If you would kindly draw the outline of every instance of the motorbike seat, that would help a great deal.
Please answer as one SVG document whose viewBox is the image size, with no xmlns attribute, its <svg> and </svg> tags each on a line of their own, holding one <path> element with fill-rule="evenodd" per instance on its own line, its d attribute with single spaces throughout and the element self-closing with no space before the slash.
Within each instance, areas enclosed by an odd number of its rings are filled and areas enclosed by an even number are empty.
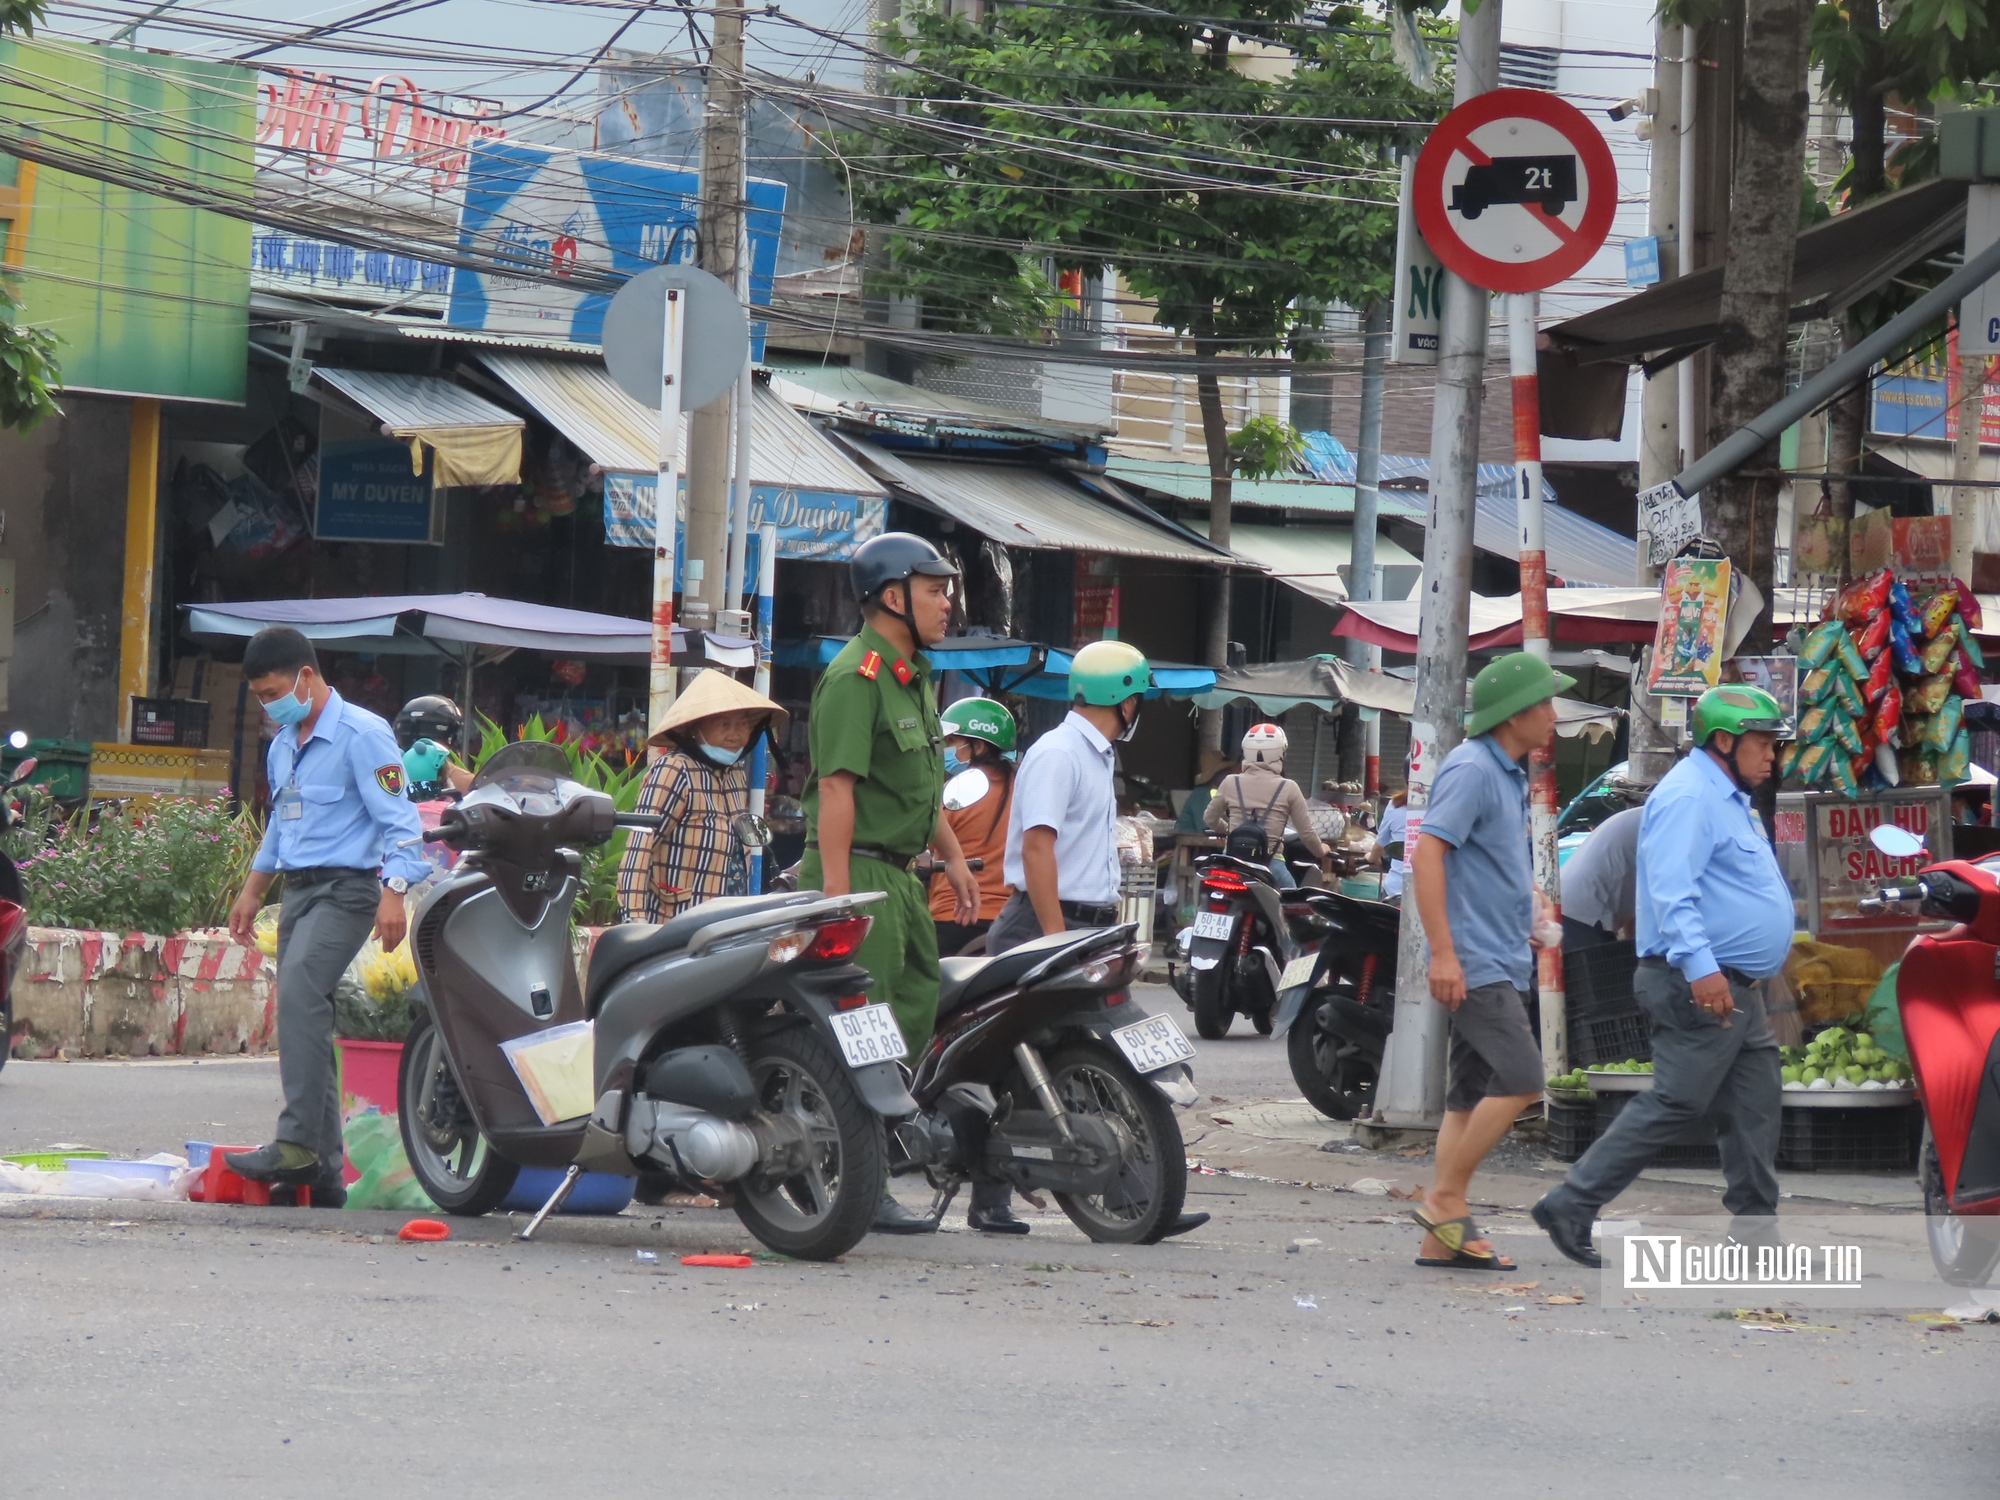
<svg viewBox="0 0 2000 1500">
<path fill-rule="evenodd" d="M 1083 930 L 1046 935 L 992 957 L 957 957 L 940 959 L 940 984 L 937 1013 L 940 1018 L 966 1005 L 1009 988 L 1049 956 L 1051 952 L 1091 935 Z"/>
<path fill-rule="evenodd" d="M 717 921 L 820 898 L 814 893 L 777 892 L 765 895 L 715 898 L 686 909 L 660 924 L 622 923 L 602 931 L 589 955 L 585 1014 L 595 1017 L 604 993 L 619 978 L 642 963 L 684 948 L 699 931 Z"/>
</svg>

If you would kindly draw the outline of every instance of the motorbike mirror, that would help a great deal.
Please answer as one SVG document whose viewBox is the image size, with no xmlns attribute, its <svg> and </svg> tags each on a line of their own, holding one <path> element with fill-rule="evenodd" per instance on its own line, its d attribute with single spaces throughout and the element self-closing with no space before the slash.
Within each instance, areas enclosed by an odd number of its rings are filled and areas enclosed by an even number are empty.
<svg viewBox="0 0 2000 1500">
<path fill-rule="evenodd" d="M 984 770 L 975 767 L 959 773 L 948 781 L 943 791 L 943 806 L 946 811 L 956 811 L 975 806 L 991 792 L 991 781 Z"/>
<path fill-rule="evenodd" d="M 23 781 L 33 774 L 38 764 L 37 758 L 29 757 L 19 762 L 9 778 L 9 784 L 17 784 Z"/>
<path fill-rule="evenodd" d="M 1871 842 L 1877 850 L 1893 858 L 1904 859 L 1920 856 L 1926 852 L 1925 840 L 1905 828 L 1889 824 L 1879 824 L 1869 832 Z"/>
<path fill-rule="evenodd" d="M 753 814 L 745 813 L 736 816 L 731 823 L 732 834 L 738 843 L 747 849 L 760 850 L 769 846 L 772 841 L 771 829 L 763 818 Z"/>
</svg>

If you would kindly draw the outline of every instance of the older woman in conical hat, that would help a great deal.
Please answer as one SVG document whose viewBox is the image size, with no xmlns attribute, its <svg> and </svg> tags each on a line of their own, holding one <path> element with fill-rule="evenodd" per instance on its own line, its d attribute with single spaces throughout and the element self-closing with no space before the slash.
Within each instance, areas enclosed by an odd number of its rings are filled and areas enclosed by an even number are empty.
<svg viewBox="0 0 2000 1500">
<path fill-rule="evenodd" d="M 660 833 L 633 832 L 617 875 L 620 905 L 627 921 L 659 923 L 686 906 L 725 894 L 733 847 L 731 820 L 749 810 L 749 748 L 770 725 L 782 729 L 788 716 L 778 705 L 720 671 L 707 668 L 677 698 L 664 723 L 648 742 L 669 751 L 649 767 L 635 811 L 664 818 Z"/>
</svg>

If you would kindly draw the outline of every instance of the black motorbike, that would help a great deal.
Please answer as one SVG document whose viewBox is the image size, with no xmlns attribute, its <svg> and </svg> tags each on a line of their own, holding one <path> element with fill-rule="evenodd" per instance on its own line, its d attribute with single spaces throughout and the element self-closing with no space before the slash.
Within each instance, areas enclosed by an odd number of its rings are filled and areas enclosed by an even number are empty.
<svg viewBox="0 0 2000 1500">
<path fill-rule="evenodd" d="M 1198 1035 L 1212 1041 L 1226 1035 L 1236 1014 L 1248 1016 L 1260 1036 L 1272 1034 L 1278 1006 L 1281 972 L 1295 954 L 1282 906 L 1303 888 L 1280 892 L 1271 866 L 1265 862 L 1218 853 L 1196 859 L 1199 888 L 1193 923 L 1177 937 L 1184 969 L 1175 973 L 1175 987 L 1192 1010 Z"/>
<path fill-rule="evenodd" d="M 1394 1015 L 1394 991 L 1401 912 L 1397 906 L 1321 890 L 1291 892 L 1281 908 L 1297 953 L 1283 973 L 1276 1026 L 1286 1034 L 1288 1061 L 1295 1083 L 1312 1106 L 1335 1120 L 1350 1120 L 1370 1112 Z"/>
</svg>

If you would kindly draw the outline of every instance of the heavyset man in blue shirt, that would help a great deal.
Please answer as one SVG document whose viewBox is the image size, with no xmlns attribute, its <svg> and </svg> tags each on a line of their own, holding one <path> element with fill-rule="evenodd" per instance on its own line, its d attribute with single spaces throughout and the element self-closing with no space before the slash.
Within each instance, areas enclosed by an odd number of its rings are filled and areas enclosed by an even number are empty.
<svg viewBox="0 0 2000 1500">
<path fill-rule="evenodd" d="M 423 833 L 419 810 L 406 796 L 401 756 L 394 733 L 384 719 L 341 698 L 319 675 L 316 651 L 299 631 L 275 626 L 258 633 L 246 646 L 243 676 L 279 729 L 267 753 L 266 769 L 273 799 L 265 836 L 228 923 L 237 942 L 250 943 L 261 900 L 278 874 L 285 880 L 278 936 L 277 995 L 280 1071 L 285 1103 L 273 1142 L 254 1151 L 225 1155 L 225 1164 L 247 1180 L 311 1187 L 314 1207 L 344 1204 L 342 1123 L 333 1042 L 333 990 L 373 929 L 386 951 L 402 942 L 407 928 L 405 891 L 429 870 L 416 846 Z"/>
<path fill-rule="evenodd" d="M 1592 1268 L 1602 1263 L 1589 1238 L 1597 1212 L 1626 1188 L 1657 1150 L 1701 1116 L 1714 1120 L 1726 1185 L 1723 1205 L 1738 1218 L 1775 1216 L 1778 1194 L 1775 1166 L 1782 1106 L 1779 1052 L 1763 1006 L 1760 981 L 1783 968 L 1796 921 L 1789 890 L 1749 795 L 1771 776 L 1782 710 L 1763 689 L 1726 684 L 1701 696 L 1690 719 L 1696 749 L 1658 784 L 1645 805 L 1638 846 L 1636 997 L 1652 1026 L 1653 1088 L 1633 1098 L 1558 1187 L 1533 1208 L 1534 1217 L 1564 1254 Z"/>
</svg>

